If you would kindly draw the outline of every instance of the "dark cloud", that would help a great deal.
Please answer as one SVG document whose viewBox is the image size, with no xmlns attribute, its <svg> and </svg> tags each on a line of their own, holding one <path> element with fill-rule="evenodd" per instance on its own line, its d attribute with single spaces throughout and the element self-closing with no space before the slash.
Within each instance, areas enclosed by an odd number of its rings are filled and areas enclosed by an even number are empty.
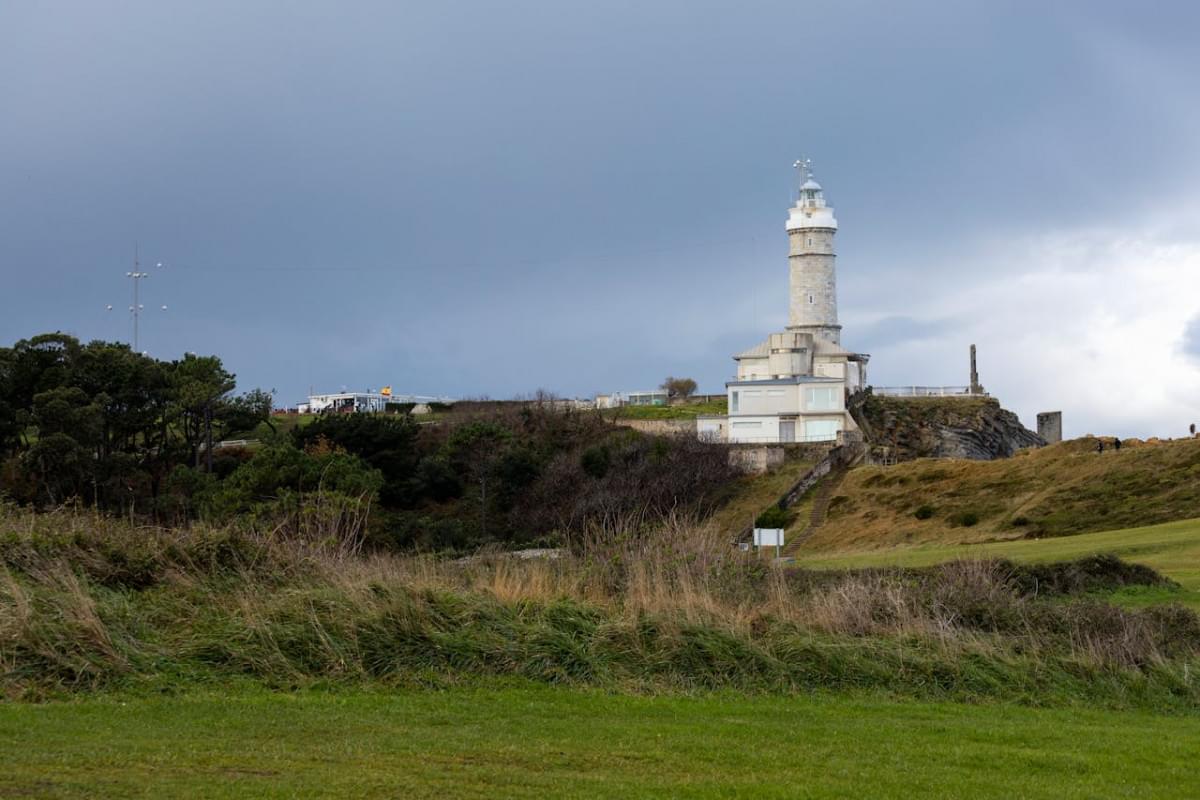
<svg viewBox="0 0 1200 800">
<path fill-rule="evenodd" d="M 543 386 L 566 393 L 655 385 L 668 372 L 690 372 L 706 390 L 719 388 L 730 369 L 729 355 L 757 341 L 786 315 L 786 243 L 782 228 L 796 155 L 811 155 L 841 219 L 842 306 L 898 315 L 844 335 L 862 349 L 938 334 L 942 323 L 903 316 L 906 296 L 980 278 L 952 256 L 969 239 L 1105 221 L 1189 189 L 1196 174 L 1190 76 L 1200 72 L 1200 52 L 1192 43 L 1200 6 L 1160 3 L 1152 14 L 1105 2 L 977 4 L 916 3 L 672 2 L 355 3 L 351 6 L 221 2 L 183 5 L 143 2 L 15 4 L 0 27 L 0 104 L 9 123 L 0 135 L 0 342 L 62 327 L 87 338 L 128 336 L 122 308 L 133 243 L 169 266 L 148 283 L 148 299 L 171 310 L 145 322 L 145 344 L 159 356 L 191 350 L 221 352 L 247 385 L 275 386 L 290 400 L 315 387 L 393 384 L 406 391 L 502 396 Z"/>
</svg>

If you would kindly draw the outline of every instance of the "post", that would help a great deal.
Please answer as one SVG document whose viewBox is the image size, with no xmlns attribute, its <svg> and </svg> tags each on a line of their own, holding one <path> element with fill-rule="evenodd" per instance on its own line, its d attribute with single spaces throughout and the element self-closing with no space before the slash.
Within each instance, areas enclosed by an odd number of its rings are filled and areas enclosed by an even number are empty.
<svg viewBox="0 0 1200 800">
<path fill-rule="evenodd" d="M 974 395 L 983 394 L 983 389 L 979 381 L 979 377 L 977 369 L 977 353 L 975 344 L 970 344 L 970 393 Z"/>
</svg>

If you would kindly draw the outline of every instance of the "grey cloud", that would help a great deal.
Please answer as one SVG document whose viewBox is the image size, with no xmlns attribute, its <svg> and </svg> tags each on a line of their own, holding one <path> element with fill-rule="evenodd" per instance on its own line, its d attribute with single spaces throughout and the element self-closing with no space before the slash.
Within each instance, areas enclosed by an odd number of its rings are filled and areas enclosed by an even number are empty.
<svg viewBox="0 0 1200 800">
<path fill-rule="evenodd" d="M 1185 353 L 1200 363 L 1200 313 L 1192 319 L 1185 330 L 1182 342 L 1182 346 Z"/>
<path fill-rule="evenodd" d="M 0 153 L 0 343 L 61 327 L 87 337 L 124 338 L 128 322 L 102 309 L 122 302 L 133 243 L 177 267 L 147 289 L 172 312 L 146 328 L 155 354 L 214 350 L 228 358 L 245 386 L 277 387 L 287 399 L 320 387 L 388 383 L 425 392 L 501 396 L 545 386 L 567 394 L 652 385 L 668 372 L 689 372 L 706 388 L 723 384 L 731 354 L 759 339 L 786 310 L 786 240 L 782 230 L 796 156 L 810 155 L 841 220 L 842 308 L 895 309 L 896 317 L 845 331 L 846 344 L 868 351 L 944 333 L 947 322 L 903 315 L 905 293 L 951 281 L 965 287 L 985 276 L 945 267 L 965 241 L 1077 224 L 1103 224 L 1196 186 L 1193 118 L 1173 112 L 1186 81 L 1154 81 L 1155 69 L 1200 74 L 1200 52 L 1191 44 L 1200 9 L 1186 2 L 1159 3 L 1153 15 L 1116 2 L 977 4 L 918 3 L 668 2 L 356 3 L 351 6 L 224 2 L 169 6 L 148 0 L 113 6 L 79 2 L 15 5 L 0 28 L 0 104 L 10 121 Z M 1136 87 L 1121 78 L 1130 54 L 1153 53 Z M 933 371 L 920 363 L 902 365 L 914 376 Z"/>
</svg>

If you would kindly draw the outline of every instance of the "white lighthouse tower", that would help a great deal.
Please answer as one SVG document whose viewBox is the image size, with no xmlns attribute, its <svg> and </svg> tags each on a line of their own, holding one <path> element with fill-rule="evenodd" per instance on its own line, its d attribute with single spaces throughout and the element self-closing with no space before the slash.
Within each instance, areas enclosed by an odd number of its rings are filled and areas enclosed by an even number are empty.
<svg viewBox="0 0 1200 800">
<path fill-rule="evenodd" d="M 832 208 L 826 205 L 822 188 L 812 175 L 810 161 L 804 160 L 795 164 L 800 171 L 801 183 L 797 203 L 790 209 L 787 225 L 789 239 L 790 291 L 790 308 L 788 330 L 811 334 L 817 339 L 840 345 L 841 327 L 838 323 L 836 288 L 836 258 L 834 241 L 838 225 Z"/>
</svg>

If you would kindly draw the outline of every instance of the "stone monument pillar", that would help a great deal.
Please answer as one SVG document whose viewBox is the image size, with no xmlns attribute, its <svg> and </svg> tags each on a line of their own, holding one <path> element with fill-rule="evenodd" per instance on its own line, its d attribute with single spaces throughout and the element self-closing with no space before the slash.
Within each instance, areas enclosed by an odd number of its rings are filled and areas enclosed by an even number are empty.
<svg viewBox="0 0 1200 800">
<path fill-rule="evenodd" d="M 1042 412 L 1037 414 L 1037 432 L 1039 436 L 1049 444 L 1057 443 L 1062 441 L 1062 411 L 1054 411 L 1052 412 Z"/>
</svg>

